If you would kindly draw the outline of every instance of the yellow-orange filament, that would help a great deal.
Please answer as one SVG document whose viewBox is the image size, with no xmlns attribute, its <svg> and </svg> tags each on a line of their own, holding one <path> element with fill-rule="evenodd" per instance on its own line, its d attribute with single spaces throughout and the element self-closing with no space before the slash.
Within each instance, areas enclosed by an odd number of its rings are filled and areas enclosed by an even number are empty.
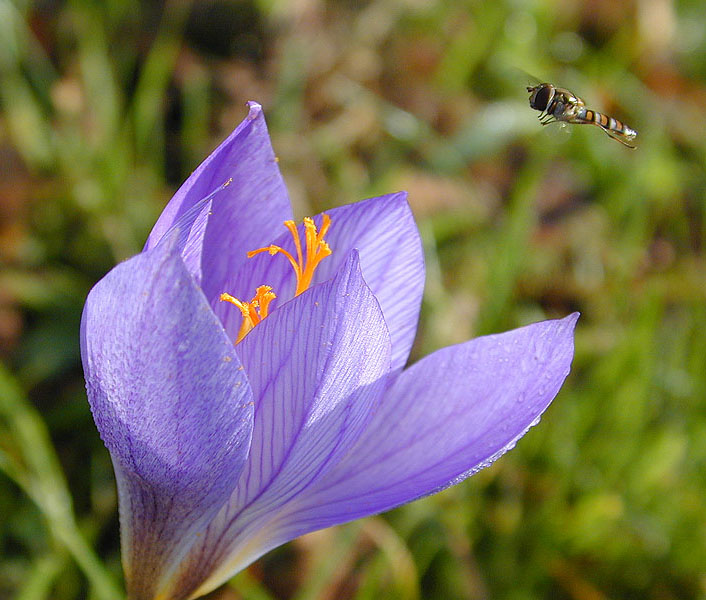
<svg viewBox="0 0 706 600">
<path fill-rule="evenodd" d="M 266 251 L 273 256 L 279 253 L 285 256 L 294 270 L 297 282 L 295 296 L 301 295 L 311 284 L 315 270 L 323 259 L 333 253 L 324 238 L 329 229 L 331 221 L 329 215 L 323 214 L 321 227 L 318 231 L 313 219 L 309 217 L 303 219 L 305 241 L 303 249 L 295 221 L 288 220 L 284 222 L 294 241 L 296 258 L 288 251 L 277 245 L 271 245 L 246 253 L 249 258 Z M 255 296 L 250 302 L 244 302 L 226 293 L 220 294 L 220 300 L 231 303 L 239 309 L 243 320 L 235 343 L 237 344 L 260 322 L 268 315 L 268 309 L 270 302 L 277 297 L 270 286 L 264 285 L 257 288 Z"/>
<path fill-rule="evenodd" d="M 332 252 L 327 242 L 323 239 L 330 227 L 331 219 L 327 214 L 322 214 L 322 226 L 318 231 L 313 219 L 309 217 L 303 219 L 305 239 L 305 246 L 303 250 L 296 224 L 291 219 L 284 222 L 293 239 L 296 252 L 296 258 L 288 251 L 277 245 L 271 245 L 246 253 L 249 258 L 263 252 L 268 252 L 271 256 L 279 253 L 285 256 L 290 263 L 295 273 L 297 283 L 295 296 L 301 295 L 311 284 L 314 273 L 320 262 Z"/>
<path fill-rule="evenodd" d="M 220 294 L 220 300 L 234 304 L 240 311 L 243 319 L 241 325 L 238 335 L 235 342 L 237 344 L 263 319 L 268 315 L 268 310 L 270 302 L 277 297 L 270 286 L 262 285 L 257 288 L 255 295 L 250 302 L 244 302 L 226 293 Z"/>
</svg>

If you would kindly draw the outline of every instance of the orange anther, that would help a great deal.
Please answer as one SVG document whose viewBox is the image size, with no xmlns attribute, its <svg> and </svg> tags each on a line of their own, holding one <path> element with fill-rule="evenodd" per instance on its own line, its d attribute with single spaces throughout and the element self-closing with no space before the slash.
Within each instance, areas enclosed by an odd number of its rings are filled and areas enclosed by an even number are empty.
<svg viewBox="0 0 706 600">
<path fill-rule="evenodd" d="M 244 302 L 234 297 L 227 293 L 222 293 L 218 299 L 228 302 L 236 306 L 241 312 L 243 320 L 237 337 L 235 343 L 239 343 L 247 334 L 251 330 L 268 315 L 268 308 L 271 301 L 276 298 L 270 286 L 263 285 L 258 287 L 255 295 L 250 302 Z"/>
<path fill-rule="evenodd" d="M 288 220 L 283 223 L 289 231 L 295 244 L 296 258 L 288 251 L 278 245 L 269 245 L 246 253 L 249 258 L 264 252 L 274 255 L 279 253 L 285 256 L 294 270 L 297 282 L 295 296 L 301 295 L 311 284 L 315 270 L 323 259 L 332 253 L 328 243 L 323 240 L 331 224 L 331 218 L 326 214 L 322 214 L 322 227 L 318 230 L 312 218 L 308 217 L 303 219 L 305 242 L 305 246 L 303 250 L 297 227 L 294 221 Z M 270 286 L 261 286 L 256 289 L 256 294 L 250 302 L 244 302 L 226 293 L 220 294 L 220 300 L 229 302 L 237 307 L 241 312 L 243 320 L 235 344 L 239 343 L 251 329 L 267 316 L 270 302 L 276 297 Z"/>
<path fill-rule="evenodd" d="M 297 296 L 307 289 L 311 284 L 315 270 L 323 259 L 332 253 L 330 247 L 323 239 L 331 224 L 331 218 L 326 214 L 322 214 L 322 226 L 318 231 L 313 219 L 309 217 L 303 219 L 305 243 L 303 250 L 298 230 L 296 224 L 290 220 L 285 221 L 284 225 L 289 231 L 293 239 L 296 253 L 296 259 L 291 253 L 279 246 L 271 245 L 248 252 L 246 256 L 251 257 L 263 252 L 267 252 L 272 255 L 279 253 L 285 256 L 290 263 L 295 273 L 297 283 L 295 294 Z"/>
</svg>

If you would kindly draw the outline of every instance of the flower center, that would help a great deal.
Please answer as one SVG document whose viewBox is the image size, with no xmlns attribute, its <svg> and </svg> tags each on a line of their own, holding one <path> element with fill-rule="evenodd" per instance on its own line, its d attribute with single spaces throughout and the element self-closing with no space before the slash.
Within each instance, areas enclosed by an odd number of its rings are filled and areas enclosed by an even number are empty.
<svg viewBox="0 0 706 600">
<path fill-rule="evenodd" d="M 267 252 L 272 256 L 279 253 L 286 257 L 295 272 L 296 284 L 295 296 L 301 295 L 311 284 L 315 270 L 324 258 L 331 255 L 332 251 L 324 238 L 330 226 L 331 220 L 327 214 L 322 214 L 322 226 L 318 231 L 313 219 L 309 217 L 303 218 L 305 243 L 303 249 L 296 225 L 291 219 L 284 222 L 285 227 L 289 230 L 294 242 L 296 254 L 296 258 L 288 251 L 278 245 L 271 245 L 247 252 L 248 259 L 262 252 Z M 227 293 L 220 294 L 220 300 L 229 302 L 237 307 L 241 312 L 243 319 L 235 344 L 239 343 L 252 329 L 268 315 L 268 309 L 270 302 L 277 297 L 271 287 L 263 284 L 257 288 L 255 296 L 248 302 L 241 301 Z"/>
</svg>

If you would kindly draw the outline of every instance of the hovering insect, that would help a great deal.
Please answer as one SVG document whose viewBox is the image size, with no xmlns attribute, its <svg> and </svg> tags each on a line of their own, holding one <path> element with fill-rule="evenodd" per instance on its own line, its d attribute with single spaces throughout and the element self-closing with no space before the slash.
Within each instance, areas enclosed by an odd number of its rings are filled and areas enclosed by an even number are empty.
<svg viewBox="0 0 706 600">
<path fill-rule="evenodd" d="M 587 108 L 583 100 L 568 90 L 548 83 L 543 83 L 533 86 L 528 86 L 527 90 L 530 94 L 529 101 L 530 107 L 541 112 L 538 117 L 543 126 L 553 122 L 563 122 L 575 124 L 594 124 L 599 127 L 609 136 L 630 148 L 636 148 L 631 142 L 636 138 L 637 132 L 618 120 Z"/>
</svg>

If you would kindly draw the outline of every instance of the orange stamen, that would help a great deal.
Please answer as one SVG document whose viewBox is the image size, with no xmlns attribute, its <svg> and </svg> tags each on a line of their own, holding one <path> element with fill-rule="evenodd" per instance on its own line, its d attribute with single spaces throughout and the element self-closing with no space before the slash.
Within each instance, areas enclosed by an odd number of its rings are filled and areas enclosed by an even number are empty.
<svg viewBox="0 0 706 600">
<path fill-rule="evenodd" d="M 297 282 L 295 296 L 301 295 L 311 284 L 315 270 L 323 259 L 332 253 L 328 243 L 324 241 L 324 237 L 328 231 L 332 220 L 327 214 L 323 214 L 321 227 L 319 232 L 312 218 L 308 217 L 303 219 L 305 242 L 305 257 L 296 223 L 290 220 L 284 222 L 285 227 L 289 230 L 294 242 L 296 253 L 296 258 L 288 251 L 278 245 L 271 245 L 247 252 L 248 259 L 263 252 L 267 252 L 273 256 L 279 253 L 285 256 L 294 270 Z M 243 320 L 235 343 L 237 344 L 260 322 L 268 315 L 268 308 L 271 301 L 276 298 L 270 286 L 263 285 L 257 288 L 255 296 L 250 302 L 244 302 L 226 293 L 220 294 L 220 300 L 231 303 L 240 310 Z"/>
<path fill-rule="evenodd" d="M 243 319 L 241 325 L 235 344 L 237 344 L 259 323 L 268 315 L 269 303 L 277 297 L 272 291 L 270 286 L 263 285 L 258 287 L 255 295 L 250 302 L 244 302 L 226 293 L 220 294 L 220 300 L 228 302 L 236 306 L 240 310 Z"/>
<path fill-rule="evenodd" d="M 301 295 L 311 284 L 315 270 L 323 259 L 333 253 L 324 238 L 330 226 L 331 220 L 327 214 L 323 214 L 321 228 L 318 232 L 314 220 L 308 217 L 303 219 L 306 257 L 304 257 L 298 230 L 294 222 L 290 220 L 283 222 L 292 236 L 294 242 L 297 258 L 293 257 L 291 253 L 279 246 L 271 245 L 248 252 L 246 256 L 250 258 L 262 252 L 267 252 L 271 255 L 282 253 L 290 263 L 295 273 L 297 283 L 296 287 L 295 296 Z"/>
</svg>

